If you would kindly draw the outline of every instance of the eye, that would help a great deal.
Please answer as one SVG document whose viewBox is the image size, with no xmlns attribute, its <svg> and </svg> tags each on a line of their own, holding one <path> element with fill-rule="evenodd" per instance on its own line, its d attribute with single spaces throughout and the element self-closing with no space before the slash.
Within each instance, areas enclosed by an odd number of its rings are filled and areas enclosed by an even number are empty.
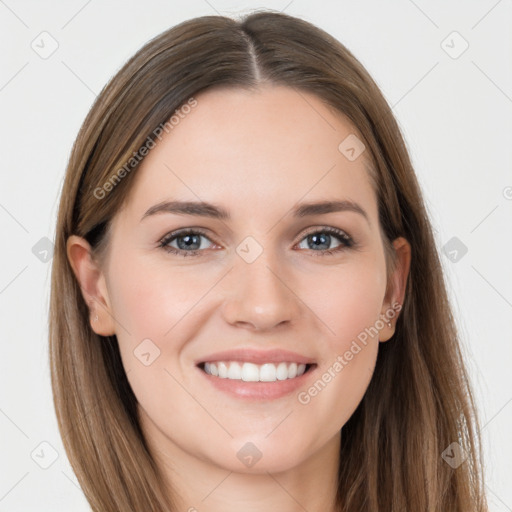
<svg viewBox="0 0 512 512">
<path fill-rule="evenodd" d="M 204 246 L 201 242 L 202 237 L 209 240 L 205 233 L 201 230 L 197 229 L 190 229 L 181 231 L 169 233 L 159 242 L 159 246 L 168 252 L 184 256 L 197 255 Z M 174 247 L 169 244 L 177 242 L 177 247 Z"/>
<path fill-rule="evenodd" d="M 339 252 L 349 248 L 355 247 L 355 242 L 351 237 L 339 229 L 331 227 L 326 227 L 307 233 L 304 239 L 307 245 L 311 244 L 312 250 L 317 253 L 316 256 L 323 256 Z M 333 239 L 340 242 L 338 246 L 328 249 Z M 305 248 L 300 246 L 303 242 L 299 244 L 299 248 Z M 304 247 L 308 250 L 310 247 Z"/>
<path fill-rule="evenodd" d="M 349 248 L 356 247 L 354 240 L 344 232 L 336 228 L 330 227 L 324 227 L 307 233 L 303 239 L 310 247 L 301 247 L 302 241 L 298 245 L 300 249 L 307 249 L 311 250 L 318 255 L 327 255 L 339 252 Z M 164 238 L 159 241 L 158 246 L 159 247 L 170 253 L 183 256 L 197 256 L 206 248 L 202 242 L 202 238 L 211 241 L 207 236 L 205 232 L 197 228 L 187 228 L 187 229 L 167 234 Z M 337 240 L 339 244 L 333 248 L 329 248 L 333 240 Z M 178 246 L 170 245 L 174 243 Z"/>
</svg>

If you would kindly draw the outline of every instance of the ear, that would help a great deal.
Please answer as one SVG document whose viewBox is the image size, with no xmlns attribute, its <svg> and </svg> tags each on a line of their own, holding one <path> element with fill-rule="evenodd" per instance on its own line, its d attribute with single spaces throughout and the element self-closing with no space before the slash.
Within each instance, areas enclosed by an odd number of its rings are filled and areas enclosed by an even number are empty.
<svg viewBox="0 0 512 512">
<path fill-rule="evenodd" d="M 100 335 L 107 336 L 115 334 L 115 324 L 107 289 L 105 278 L 101 270 L 93 259 L 90 245 L 84 238 L 74 235 L 68 238 L 66 247 L 68 260 L 78 281 L 85 301 L 89 304 L 90 312 L 90 323 L 93 330 Z"/>
<path fill-rule="evenodd" d="M 397 257 L 396 268 L 392 275 L 388 278 L 388 285 L 380 317 L 384 323 L 384 328 L 380 330 L 379 341 L 384 342 L 389 340 L 393 335 L 395 331 L 396 321 L 399 315 L 399 311 L 402 309 L 410 267 L 411 259 L 411 248 L 409 243 L 404 237 L 400 237 L 394 240 L 392 244 Z M 387 325 L 389 321 L 391 326 Z"/>
</svg>

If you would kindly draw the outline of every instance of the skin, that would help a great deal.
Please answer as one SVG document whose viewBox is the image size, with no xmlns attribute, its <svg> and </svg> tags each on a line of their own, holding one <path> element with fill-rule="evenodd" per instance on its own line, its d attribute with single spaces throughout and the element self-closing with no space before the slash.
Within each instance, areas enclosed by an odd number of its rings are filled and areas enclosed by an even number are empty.
<svg viewBox="0 0 512 512">
<path fill-rule="evenodd" d="M 312 358 L 317 362 L 316 377 L 300 389 L 306 390 L 344 353 L 363 330 L 374 325 L 396 301 L 402 305 L 410 263 L 410 245 L 402 237 L 392 242 L 399 260 L 396 271 L 387 277 L 383 244 L 379 229 L 377 203 L 365 166 L 366 152 L 351 162 L 337 148 L 342 140 L 357 132 L 345 117 L 327 108 L 318 97 L 281 86 L 264 86 L 254 93 L 239 89 L 210 89 L 196 96 L 198 104 L 143 160 L 125 207 L 114 216 L 111 244 L 103 267 L 93 262 L 86 240 L 72 235 L 68 242 L 68 255 L 87 302 L 92 303 L 91 326 L 99 335 L 117 335 L 124 367 L 139 403 L 142 428 L 161 469 L 177 495 L 179 510 L 238 511 L 285 510 L 333 510 L 342 428 L 361 401 L 372 376 L 380 343 L 389 340 L 395 331 L 396 317 L 383 327 L 308 404 L 299 403 L 296 391 L 280 399 L 258 402 L 240 400 L 220 392 L 199 376 L 193 362 L 215 351 L 241 347 L 289 349 Z M 231 212 L 231 221 L 163 213 L 140 219 L 149 207 L 169 199 L 209 201 L 222 206 Z M 166 252 L 157 242 L 173 230 L 197 226 L 206 230 L 199 255 L 183 257 Z M 349 210 L 294 219 L 289 212 L 297 202 L 350 198 L 368 213 L 369 224 L 363 216 Z M 346 247 L 332 234 L 328 249 L 341 246 L 343 250 L 324 256 L 306 236 L 330 226 L 343 230 L 357 242 L 357 249 Z M 160 349 L 160 356 L 146 367 L 133 352 L 147 337 Z M 235 249 L 249 235 L 264 249 L 254 262 L 248 264 Z M 235 455 L 249 441 L 262 453 L 260 461 L 248 468 Z"/>
</svg>

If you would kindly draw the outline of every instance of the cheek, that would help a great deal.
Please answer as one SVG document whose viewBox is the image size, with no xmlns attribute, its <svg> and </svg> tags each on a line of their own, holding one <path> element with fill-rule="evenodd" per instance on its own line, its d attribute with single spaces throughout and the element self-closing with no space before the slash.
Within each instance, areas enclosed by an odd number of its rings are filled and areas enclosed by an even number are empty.
<svg viewBox="0 0 512 512">
<path fill-rule="evenodd" d="M 147 338 L 163 339 L 191 310 L 194 305 L 204 293 L 205 284 L 202 280 L 183 269 L 168 267 L 160 265 L 150 265 L 135 260 L 128 259 L 111 271 L 111 302 L 116 321 L 124 327 L 117 329 L 122 336 L 128 331 L 133 342 Z"/>
<path fill-rule="evenodd" d="M 379 346 L 379 331 L 384 325 L 378 322 L 385 291 L 385 268 L 378 260 L 370 264 L 353 265 L 330 270 L 328 278 L 319 274 L 315 280 L 317 287 L 311 289 L 305 302 L 311 305 L 320 322 L 321 327 L 325 335 L 319 337 L 322 343 L 322 356 L 317 369 L 317 377 L 310 387 L 302 390 L 297 399 L 314 417 L 329 417 L 332 432 L 337 431 L 351 416 L 363 397 L 373 374 Z"/>
<path fill-rule="evenodd" d="M 311 308 L 322 325 L 322 330 L 326 333 L 325 340 L 329 345 L 329 352 L 338 352 L 347 350 L 352 340 L 357 338 L 361 333 L 375 325 L 381 311 L 385 290 L 385 268 L 377 262 L 370 264 L 362 262 L 352 265 L 333 267 L 304 278 L 301 294 L 306 304 Z"/>
<path fill-rule="evenodd" d="M 173 397 L 175 407 L 185 410 L 191 400 L 183 394 L 171 375 L 175 375 L 176 362 L 186 341 L 193 337 L 195 305 L 204 293 L 205 287 L 204 279 L 193 279 L 191 272 L 169 266 L 150 264 L 134 257 L 118 260 L 118 264 L 109 271 L 112 312 L 116 321 L 116 331 L 122 362 L 130 384 L 141 406 L 151 412 L 150 416 L 158 418 L 160 411 L 167 411 L 169 396 Z"/>
</svg>

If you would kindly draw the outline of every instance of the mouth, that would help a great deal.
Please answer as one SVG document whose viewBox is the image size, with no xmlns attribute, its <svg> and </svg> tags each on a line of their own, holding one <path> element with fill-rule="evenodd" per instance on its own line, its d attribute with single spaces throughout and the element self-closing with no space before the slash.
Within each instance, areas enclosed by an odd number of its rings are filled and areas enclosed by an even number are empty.
<svg viewBox="0 0 512 512">
<path fill-rule="evenodd" d="M 261 364 L 245 361 L 227 361 L 204 362 L 197 364 L 198 367 L 209 376 L 236 381 L 251 382 L 272 382 L 296 379 L 300 377 L 314 368 L 317 364 L 311 363 L 289 362 L 285 361 L 279 362 L 269 362 Z"/>
<path fill-rule="evenodd" d="M 264 350 L 245 347 L 219 352 L 205 356 L 201 359 L 195 361 L 196 368 L 204 378 L 205 384 L 222 393 L 233 398 L 238 399 L 257 401 L 265 401 L 288 397 L 301 386 L 306 386 L 318 364 L 312 359 L 292 351 L 277 349 Z"/>
</svg>

